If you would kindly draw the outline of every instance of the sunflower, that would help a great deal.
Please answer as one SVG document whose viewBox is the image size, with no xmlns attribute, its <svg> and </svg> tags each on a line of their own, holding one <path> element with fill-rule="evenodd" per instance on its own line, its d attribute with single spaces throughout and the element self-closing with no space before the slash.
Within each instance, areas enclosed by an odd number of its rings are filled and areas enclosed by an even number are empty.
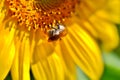
<svg viewBox="0 0 120 80">
<path fill-rule="evenodd" d="M 36 80 L 76 80 L 76 66 L 80 67 L 80 68 L 90 79 L 95 80 L 99 80 L 102 74 L 104 67 L 101 54 L 101 50 L 111 51 L 113 49 L 118 45 L 119 41 L 117 30 L 115 24 L 120 24 L 120 13 L 119 9 L 120 1 L 118 0 L 1 0 L 0 5 L 0 80 L 4 80 L 10 71 L 13 80 L 30 80 L 30 70 Z M 102 44 L 100 48 L 100 46 L 98 42 L 99 40 Z"/>
</svg>

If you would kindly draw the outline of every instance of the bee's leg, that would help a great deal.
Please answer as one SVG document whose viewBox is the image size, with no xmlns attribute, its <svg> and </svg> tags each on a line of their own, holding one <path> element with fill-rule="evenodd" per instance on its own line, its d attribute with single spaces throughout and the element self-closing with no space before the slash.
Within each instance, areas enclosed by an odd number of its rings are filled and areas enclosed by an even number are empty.
<svg viewBox="0 0 120 80">
<path fill-rule="evenodd" d="M 60 41 L 63 39 L 59 38 Z"/>
</svg>

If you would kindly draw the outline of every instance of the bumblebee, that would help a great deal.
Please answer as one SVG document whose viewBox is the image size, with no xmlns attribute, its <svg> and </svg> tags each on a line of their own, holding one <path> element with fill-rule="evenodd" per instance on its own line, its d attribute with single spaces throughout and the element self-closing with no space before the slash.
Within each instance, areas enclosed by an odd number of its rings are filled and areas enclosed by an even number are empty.
<svg viewBox="0 0 120 80">
<path fill-rule="evenodd" d="M 54 41 L 57 41 L 59 38 L 61 41 L 61 37 L 64 37 L 67 33 L 67 31 L 64 25 L 59 24 L 56 26 L 51 28 L 48 32 L 48 37 L 49 35 L 48 42 Z"/>
</svg>

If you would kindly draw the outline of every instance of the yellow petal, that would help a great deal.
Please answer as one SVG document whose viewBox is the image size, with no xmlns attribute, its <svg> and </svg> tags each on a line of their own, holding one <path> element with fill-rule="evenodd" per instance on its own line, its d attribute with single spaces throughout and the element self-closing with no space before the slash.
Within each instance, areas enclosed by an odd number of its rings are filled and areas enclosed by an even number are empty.
<svg viewBox="0 0 120 80">
<path fill-rule="evenodd" d="M 32 62 L 35 63 L 38 61 L 43 60 L 41 59 L 45 59 L 52 54 L 54 50 L 54 46 L 53 43 L 49 43 L 48 41 L 44 41 L 40 39 L 38 43 L 37 44 L 35 40 L 35 46 L 33 50 Z"/>
<path fill-rule="evenodd" d="M 105 5 L 104 7 L 97 11 L 99 12 L 95 12 L 97 13 L 95 14 L 101 18 L 106 19 L 104 20 L 110 21 L 116 23 L 118 23 L 119 25 L 120 21 L 120 0 L 108 0 Z"/>
<path fill-rule="evenodd" d="M 14 32 L 16 31 L 12 28 L 10 31 L 7 27 L 6 29 L 1 29 L 0 34 L 0 80 L 3 80 L 7 75 L 10 69 L 14 58 L 15 52 L 14 39 L 13 41 L 14 37 Z M 10 27 L 14 27 L 14 25 L 9 25 Z M 3 28 L 5 27 L 3 26 L 2 26 Z"/>
<path fill-rule="evenodd" d="M 61 48 L 62 50 L 60 51 L 64 52 L 65 51 L 64 55 L 65 54 L 70 55 L 74 61 L 86 74 L 87 75 L 92 79 L 95 80 L 99 79 L 102 73 L 103 69 L 103 65 L 101 56 L 99 48 L 95 40 L 93 39 L 92 38 L 85 30 L 81 28 L 82 27 L 76 24 L 74 24 L 72 25 L 68 28 L 68 33 L 69 33 L 61 42 Z"/>
<path fill-rule="evenodd" d="M 53 53 L 55 45 L 57 44 L 53 43 L 49 43 L 46 39 L 46 37 L 45 33 L 44 35 L 42 31 L 38 30 L 35 32 L 30 32 L 30 36 L 31 34 L 30 39 L 31 49 L 32 55 L 31 59 L 32 63 L 36 63 L 41 60 L 45 59 Z"/>
<path fill-rule="evenodd" d="M 29 39 L 26 33 L 23 38 L 24 39 L 16 38 L 15 42 L 16 46 L 16 53 L 14 61 L 11 69 L 12 79 L 15 80 L 30 80 L 30 56 L 31 58 L 30 49 L 30 44 Z"/>
<path fill-rule="evenodd" d="M 54 52 L 48 59 L 44 60 L 42 60 L 42 61 L 31 65 L 31 68 L 34 76 L 36 80 L 42 80 L 40 79 L 45 80 L 64 80 L 64 73 L 62 64 L 60 59 Z"/>
<path fill-rule="evenodd" d="M 103 43 L 103 48 L 108 51 L 110 51 L 118 46 L 119 42 L 118 33 L 116 32 L 118 32 L 116 28 L 115 27 L 114 23 L 118 23 L 119 25 L 120 21 L 120 8 L 119 4 L 120 6 L 120 1 L 118 0 L 103 0 L 99 2 L 96 3 L 97 0 L 93 0 L 90 2 L 91 1 L 86 1 L 84 2 L 83 0 L 83 3 L 87 3 L 87 6 L 90 6 L 91 9 L 88 9 L 87 13 L 86 11 L 86 16 L 88 13 L 88 16 L 91 10 L 91 14 L 90 16 L 85 18 L 85 20 L 81 20 L 81 17 L 77 15 L 77 19 L 72 19 L 79 23 L 82 27 L 83 25 L 83 28 L 87 30 L 91 36 L 93 36 L 98 39 L 100 39 Z M 86 9 L 87 10 L 86 8 L 84 11 L 79 10 L 79 15 L 83 16 L 82 15 L 82 13 L 85 14 L 83 13 Z M 92 11 L 92 9 L 94 10 L 96 11 Z M 96 10 L 94 9 L 95 7 L 96 9 Z"/>
<path fill-rule="evenodd" d="M 108 51 L 110 51 L 118 46 L 119 42 L 119 38 L 118 33 L 116 26 L 116 25 L 111 22 L 109 22 L 105 20 L 95 16 L 94 16 L 90 18 L 90 22 L 93 22 L 90 24 L 92 24 L 94 29 L 97 31 L 98 37 L 103 43 L 103 48 Z"/>
<path fill-rule="evenodd" d="M 67 51 L 63 48 L 61 49 L 60 45 L 57 45 L 55 49 L 55 51 L 60 57 L 64 68 L 65 74 L 65 80 L 76 80 L 76 74 L 77 76 L 76 71 L 76 65 L 74 63 L 74 61 L 73 61 L 71 56 L 67 54 L 66 55 Z M 60 43 L 57 44 L 61 44 L 61 40 Z"/>
<path fill-rule="evenodd" d="M 97 32 L 94 28 L 94 27 L 90 22 L 88 19 L 84 20 L 80 20 L 79 17 L 75 16 L 71 19 L 75 20 L 73 22 L 78 24 L 84 29 L 93 37 L 97 38 L 99 36 Z"/>
<path fill-rule="evenodd" d="M 105 5 L 106 0 L 98 0 L 100 1 L 96 0 L 81 0 L 79 5 L 77 5 L 75 13 L 76 16 L 80 18 L 78 19 L 84 19 L 89 18 L 92 14 L 93 16 L 93 13 L 97 11 L 99 9 Z"/>
</svg>

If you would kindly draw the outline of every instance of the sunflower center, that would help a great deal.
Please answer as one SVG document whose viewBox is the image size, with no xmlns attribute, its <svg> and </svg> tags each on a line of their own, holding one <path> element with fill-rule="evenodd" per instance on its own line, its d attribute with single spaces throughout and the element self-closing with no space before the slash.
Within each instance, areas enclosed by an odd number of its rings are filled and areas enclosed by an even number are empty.
<svg viewBox="0 0 120 80">
<path fill-rule="evenodd" d="M 74 9 L 76 4 L 78 0 L 6 0 L 6 6 L 8 6 L 9 11 L 9 15 L 15 18 L 19 26 L 22 27 L 24 26 L 26 30 L 32 30 L 41 29 L 47 31 L 45 30 L 52 28 L 50 27 L 59 23 L 60 24 L 64 24 L 65 20 L 69 17 L 70 17 L 72 12 L 74 12 Z"/>
</svg>

